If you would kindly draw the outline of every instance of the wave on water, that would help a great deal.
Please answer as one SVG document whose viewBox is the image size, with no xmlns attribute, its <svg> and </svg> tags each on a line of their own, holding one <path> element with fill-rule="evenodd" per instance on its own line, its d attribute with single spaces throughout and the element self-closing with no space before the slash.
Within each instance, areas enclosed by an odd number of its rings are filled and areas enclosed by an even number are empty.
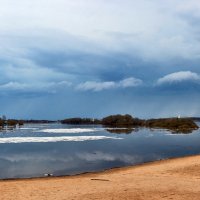
<svg viewBox="0 0 200 200">
<path fill-rule="evenodd" d="M 116 137 L 98 136 L 69 136 L 65 137 L 14 137 L 4 138 L 0 138 L 0 144 L 11 143 L 36 143 L 45 142 L 43 143 L 52 142 L 69 142 L 73 141 L 77 142 L 86 141 L 98 140 L 111 139 L 121 139 L 123 138 Z"/>
<path fill-rule="evenodd" d="M 46 129 L 40 130 L 40 132 L 49 133 L 80 133 L 95 132 L 100 131 L 103 129 L 93 128 L 70 128 L 66 129 Z"/>
</svg>

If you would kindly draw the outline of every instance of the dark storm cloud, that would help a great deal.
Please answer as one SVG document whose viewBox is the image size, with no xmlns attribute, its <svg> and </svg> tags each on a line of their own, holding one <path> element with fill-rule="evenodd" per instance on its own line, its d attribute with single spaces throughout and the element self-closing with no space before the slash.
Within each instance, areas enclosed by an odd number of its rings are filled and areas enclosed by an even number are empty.
<svg viewBox="0 0 200 200">
<path fill-rule="evenodd" d="M 73 1 L 55 0 L 34 1 L 30 2 L 23 0 L 17 3 L 12 0 L 1 3 L 0 14 L 0 98 L 0 112 L 4 113 L 13 117 L 60 118 L 66 115 L 71 116 L 101 116 L 112 113 L 135 113 L 139 116 L 164 116 L 179 113 L 186 115 L 200 115 L 199 106 L 196 100 L 199 96 L 200 56 L 199 22 L 200 5 L 198 0 L 174 0 L 164 1 L 156 0 L 150 1 L 144 0 L 108 1 L 100 0 L 94 1 L 90 0 L 86 1 L 81 0 Z M 185 106 L 189 106 L 191 110 L 184 110 Z"/>
</svg>

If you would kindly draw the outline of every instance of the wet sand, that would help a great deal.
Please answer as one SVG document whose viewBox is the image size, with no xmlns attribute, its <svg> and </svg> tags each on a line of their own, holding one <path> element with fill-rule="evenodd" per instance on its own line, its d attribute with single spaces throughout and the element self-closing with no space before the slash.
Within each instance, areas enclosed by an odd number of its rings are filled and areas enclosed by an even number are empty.
<svg viewBox="0 0 200 200">
<path fill-rule="evenodd" d="M 26 179 L 18 180 L 0 181 L 0 200 L 78 200 L 93 200 L 97 199 L 108 200 L 125 200 L 123 199 L 132 200 L 160 200 L 164 199 L 189 200 L 189 199 L 194 200 L 200 199 L 200 156 L 190 156 L 192 157 L 187 157 L 154 162 L 136 166 L 108 170 L 104 172 L 92 173 L 81 175 L 56 178 L 46 178 Z"/>
</svg>

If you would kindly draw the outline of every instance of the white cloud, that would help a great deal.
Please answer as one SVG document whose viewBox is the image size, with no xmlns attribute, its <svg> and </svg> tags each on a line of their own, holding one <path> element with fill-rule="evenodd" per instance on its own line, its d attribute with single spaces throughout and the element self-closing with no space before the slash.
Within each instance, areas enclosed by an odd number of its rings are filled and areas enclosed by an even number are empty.
<svg viewBox="0 0 200 200">
<path fill-rule="evenodd" d="M 67 87 L 71 86 L 72 83 L 68 82 L 69 81 L 51 82 L 47 82 L 29 83 L 11 82 L 13 81 L 3 84 L 0 85 L 0 92 L 5 91 L 8 93 L 11 92 L 40 92 L 51 93 L 55 93 L 57 90 L 66 88 Z"/>
<path fill-rule="evenodd" d="M 119 86 L 125 88 L 130 87 L 134 87 L 142 84 L 142 80 L 131 77 L 126 79 L 125 79 L 119 82 Z"/>
<path fill-rule="evenodd" d="M 68 81 L 64 81 L 44 82 L 40 81 L 36 82 L 30 82 L 10 81 L 3 84 L 0 84 L 0 92 L 7 92 L 5 93 L 14 92 L 42 92 L 55 93 L 56 91 L 68 88 L 73 85 L 73 83 Z M 88 91 L 89 90 L 97 92 L 99 91 L 117 88 L 121 88 L 136 87 L 142 84 L 142 80 L 131 77 L 130 78 L 124 79 L 118 82 L 110 81 L 104 82 L 88 81 L 80 84 L 75 87 L 75 89 L 84 91 Z"/>
<path fill-rule="evenodd" d="M 8 83 L 0 85 L 0 90 L 22 90 L 29 87 L 28 86 L 28 85 L 24 83 L 12 82 L 8 82 Z"/>
<path fill-rule="evenodd" d="M 85 91 L 89 90 L 98 91 L 104 90 L 107 89 L 111 89 L 116 87 L 116 83 L 111 81 L 112 82 L 101 82 L 87 81 L 87 82 L 79 84 L 77 87 L 77 89 Z"/>
<path fill-rule="evenodd" d="M 134 87 L 138 86 L 142 84 L 142 80 L 134 78 L 135 77 L 129 77 L 131 78 L 124 79 L 118 82 L 111 81 L 107 82 L 102 82 L 88 81 L 84 83 L 79 84 L 76 88 L 76 89 L 86 91 L 90 90 L 95 91 L 100 91 L 110 89 L 119 88 L 123 88 Z"/>
<path fill-rule="evenodd" d="M 200 81 L 200 75 L 196 73 L 189 71 L 179 71 L 181 72 L 177 72 L 169 74 L 163 77 L 158 79 L 157 84 L 159 85 L 167 83 L 173 83 L 185 81 Z"/>
</svg>

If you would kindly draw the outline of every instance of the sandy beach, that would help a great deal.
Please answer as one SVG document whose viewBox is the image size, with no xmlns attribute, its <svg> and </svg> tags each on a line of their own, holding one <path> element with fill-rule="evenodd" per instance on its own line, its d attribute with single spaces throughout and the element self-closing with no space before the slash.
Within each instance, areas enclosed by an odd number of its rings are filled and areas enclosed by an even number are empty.
<svg viewBox="0 0 200 200">
<path fill-rule="evenodd" d="M 74 176 L 56 178 L 46 178 L 26 179 L 18 180 L 0 181 L 0 200 L 74 200 L 81 199 L 79 200 L 109 199 L 120 200 L 124 199 L 143 200 L 154 200 L 167 199 L 186 200 L 190 199 L 195 200 L 200 199 L 200 156 L 187 157 L 153 162 L 137 166 L 108 170 L 104 172 L 86 174 Z"/>
</svg>

